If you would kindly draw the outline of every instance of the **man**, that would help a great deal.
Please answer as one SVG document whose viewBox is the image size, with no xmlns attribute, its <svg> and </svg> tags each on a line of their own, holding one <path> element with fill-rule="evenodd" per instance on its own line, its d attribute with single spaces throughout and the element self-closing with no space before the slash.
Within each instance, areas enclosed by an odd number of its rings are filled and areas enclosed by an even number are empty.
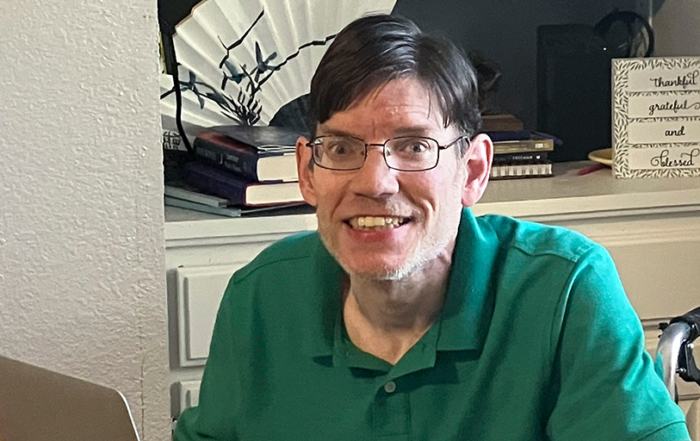
<svg viewBox="0 0 700 441">
<path fill-rule="evenodd" d="M 328 50 L 312 80 L 310 100 L 311 140 L 301 139 L 297 145 L 300 184 L 305 199 L 317 208 L 318 233 L 295 236 L 273 245 L 232 277 L 219 311 L 201 391 L 199 407 L 185 412 L 178 421 L 175 440 L 612 440 L 689 440 L 681 411 L 672 403 L 643 348 L 643 333 L 637 317 L 627 301 L 609 255 L 601 247 L 570 231 L 493 216 L 475 218 L 468 208 L 479 200 L 487 185 L 493 146 L 488 137 L 478 133 L 480 124 L 474 71 L 459 50 L 447 41 L 424 34 L 410 21 L 386 15 L 360 18 L 342 31 Z"/>
</svg>

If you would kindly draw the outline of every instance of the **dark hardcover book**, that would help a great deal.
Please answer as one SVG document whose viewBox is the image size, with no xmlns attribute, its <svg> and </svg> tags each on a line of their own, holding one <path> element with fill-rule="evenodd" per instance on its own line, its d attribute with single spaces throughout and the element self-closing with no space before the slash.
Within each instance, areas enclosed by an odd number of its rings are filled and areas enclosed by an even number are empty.
<svg viewBox="0 0 700 441">
<path fill-rule="evenodd" d="M 227 136 L 217 131 L 208 131 L 199 134 L 192 145 L 196 155 L 242 176 L 247 179 L 263 182 L 286 181 L 296 181 L 298 177 L 294 146 L 283 146 L 287 149 L 275 149 L 261 150 L 257 147 L 246 144 L 236 139 Z"/>
<path fill-rule="evenodd" d="M 217 126 L 212 129 L 228 137 L 236 140 L 246 145 L 254 147 L 261 151 L 294 151 L 295 146 L 299 136 L 304 134 L 284 127 L 272 126 L 250 126 L 232 125 L 230 126 Z"/>
<path fill-rule="evenodd" d="M 504 131 L 483 131 L 490 137 L 493 142 L 511 141 L 518 140 L 528 140 L 532 138 L 533 134 L 531 131 L 526 130 Z"/>
<path fill-rule="evenodd" d="M 186 183 L 203 191 L 229 200 L 233 205 L 250 206 L 266 206 L 301 203 L 303 199 L 297 182 L 262 183 L 243 179 L 240 176 L 222 169 L 217 166 L 205 162 L 193 161 L 183 166 L 183 177 Z"/>
<path fill-rule="evenodd" d="M 521 163 L 532 162 L 539 162 L 544 161 L 548 159 L 548 152 L 522 152 L 524 153 L 500 154 L 494 154 L 493 161 L 494 164 L 504 164 L 517 162 Z"/>
<path fill-rule="evenodd" d="M 553 152 L 555 147 L 562 145 L 562 141 L 555 137 L 549 134 L 536 131 L 520 130 L 522 131 L 506 131 L 484 132 L 490 137 L 494 144 L 494 154 L 509 154 L 533 152 Z"/>
<path fill-rule="evenodd" d="M 494 155 L 507 154 L 511 154 L 533 152 L 550 152 L 554 150 L 554 140 L 550 138 L 533 137 L 529 139 L 501 141 L 494 142 Z"/>
</svg>

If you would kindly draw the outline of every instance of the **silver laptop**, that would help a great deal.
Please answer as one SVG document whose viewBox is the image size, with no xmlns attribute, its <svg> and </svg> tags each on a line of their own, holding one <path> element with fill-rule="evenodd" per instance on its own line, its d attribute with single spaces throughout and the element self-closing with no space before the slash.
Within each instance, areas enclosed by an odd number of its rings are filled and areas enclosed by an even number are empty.
<svg viewBox="0 0 700 441">
<path fill-rule="evenodd" d="M 140 441 L 126 399 L 116 390 L 0 356 L 0 441 Z"/>
</svg>

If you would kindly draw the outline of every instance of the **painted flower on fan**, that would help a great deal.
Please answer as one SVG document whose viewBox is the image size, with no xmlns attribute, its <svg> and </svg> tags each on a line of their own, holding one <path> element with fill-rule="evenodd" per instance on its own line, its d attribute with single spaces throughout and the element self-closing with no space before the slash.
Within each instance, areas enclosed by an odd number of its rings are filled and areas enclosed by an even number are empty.
<svg viewBox="0 0 700 441">
<path fill-rule="evenodd" d="M 274 70 L 277 66 L 270 66 L 269 62 L 277 57 L 277 52 L 272 52 L 267 58 L 263 58 L 262 52 L 258 42 L 256 42 L 255 45 L 257 66 L 255 70 L 255 81 L 258 82 L 261 74 L 269 70 Z"/>
<path fill-rule="evenodd" d="M 190 70 L 190 81 L 179 83 L 181 92 L 190 91 L 194 93 L 199 103 L 199 107 L 203 109 L 207 100 L 213 103 L 220 109 L 222 115 L 232 120 L 237 124 L 248 125 L 254 125 L 260 120 L 263 109 L 258 95 L 262 90 L 263 86 L 274 74 L 282 69 L 287 63 L 296 58 L 306 49 L 315 46 L 324 46 L 334 38 L 335 34 L 328 35 L 323 38 L 312 40 L 298 46 L 296 50 L 282 59 L 278 64 L 271 64 L 272 61 L 278 58 L 278 52 L 273 51 L 266 55 L 259 42 L 255 41 L 255 59 L 248 63 L 239 63 L 234 59 L 233 51 L 241 46 L 246 40 L 251 32 L 264 16 L 266 11 L 262 10 L 244 32 L 232 43 L 225 42 L 219 35 L 218 40 L 225 52 L 218 65 L 222 75 L 220 88 L 197 80 L 197 76 Z M 226 89 L 230 82 L 235 83 L 240 89 L 232 93 Z M 176 85 L 172 89 L 161 95 L 161 100 L 176 91 Z M 207 93 L 202 93 L 199 89 L 204 89 Z"/>
<path fill-rule="evenodd" d="M 235 65 L 226 59 L 224 62 L 224 67 L 228 70 L 229 74 L 223 71 L 223 79 L 221 88 L 225 91 L 227 81 L 231 80 L 237 84 L 240 84 L 241 82 L 247 75 L 243 72 L 239 72 Z M 243 64 L 241 66 L 244 72 L 247 65 Z"/>
</svg>

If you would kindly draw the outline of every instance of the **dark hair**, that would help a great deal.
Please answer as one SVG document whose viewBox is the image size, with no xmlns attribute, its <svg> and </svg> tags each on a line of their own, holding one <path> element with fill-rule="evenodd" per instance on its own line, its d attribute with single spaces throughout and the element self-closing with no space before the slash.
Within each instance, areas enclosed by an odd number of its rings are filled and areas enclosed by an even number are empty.
<svg viewBox="0 0 700 441">
<path fill-rule="evenodd" d="M 471 138 L 481 129 L 481 117 L 478 108 L 478 95 L 476 74 L 467 57 L 447 38 L 422 32 L 414 22 L 405 18 L 386 15 L 373 15 L 360 18 L 352 22 L 339 33 L 323 57 L 312 79 L 310 92 L 309 115 L 309 132 L 315 136 L 316 125 L 325 122 L 336 112 L 344 110 L 376 89 L 398 78 L 415 78 L 425 85 L 435 99 L 443 117 L 445 128 L 453 124 Z"/>
</svg>

